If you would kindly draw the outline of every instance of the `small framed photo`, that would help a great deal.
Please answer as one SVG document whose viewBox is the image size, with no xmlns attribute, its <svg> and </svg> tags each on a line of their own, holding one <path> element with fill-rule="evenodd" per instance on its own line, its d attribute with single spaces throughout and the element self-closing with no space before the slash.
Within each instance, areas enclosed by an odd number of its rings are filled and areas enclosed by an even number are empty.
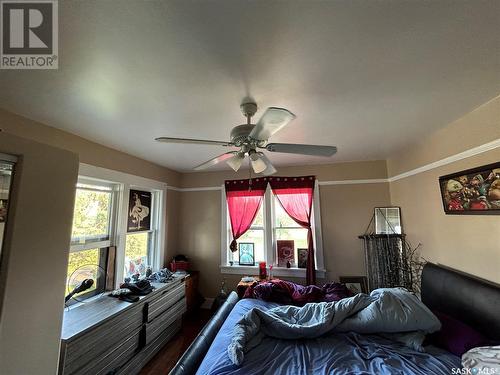
<svg viewBox="0 0 500 375">
<path fill-rule="evenodd" d="M 341 276 L 339 279 L 340 283 L 345 285 L 353 294 L 364 293 L 368 293 L 368 287 L 367 278 L 364 276 Z"/>
<path fill-rule="evenodd" d="M 254 243 L 240 243 L 238 244 L 239 254 L 239 265 L 254 266 L 255 264 L 254 247 Z"/>
<path fill-rule="evenodd" d="M 286 267 L 288 261 L 292 266 L 294 263 L 294 240 L 277 240 L 277 247 L 278 263 L 278 267 Z"/>
<path fill-rule="evenodd" d="M 307 267 L 308 249 L 306 248 L 299 248 L 297 249 L 298 255 L 298 268 L 305 268 Z"/>
<path fill-rule="evenodd" d="M 401 218 L 400 207 L 377 207 L 374 209 L 375 221 L 375 234 L 401 234 L 402 232 Z"/>
</svg>

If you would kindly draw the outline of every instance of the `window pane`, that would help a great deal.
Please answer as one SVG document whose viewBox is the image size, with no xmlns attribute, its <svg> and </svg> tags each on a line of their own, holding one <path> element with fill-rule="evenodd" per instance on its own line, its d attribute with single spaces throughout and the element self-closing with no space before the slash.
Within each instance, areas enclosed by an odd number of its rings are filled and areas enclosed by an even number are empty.
<svg viewBox="0 0 500 375">
<path fill-rule="evenodd" d="M 264 213 L 263 215 L 264 209 L 264 205 L 262 202 L 261 207 L 260 207 L 252 224 L 252 226 L 263 227 L 264 225 Z"/>
<path fill-rule="evenodd" d="M 81 189 L 77 189 L 75 199 L 75 203 L 72 234 L 72 243 L 84 243 L 90 240 L 105 240 L 109 239 L 109 227 L 111 199 L 111 192 L 107 191 L 100 191 Z"/>
<path fill-rule="evenodd" d="M 151 238 L 151 232 L 142 232 L 140 233 L 126 234 L 125 263 L 125 276 L 128 277 L 138 273 L 141 277 L 145 275 L 147 266 L 150 265 L 149 253 Z"/>
<path fill-rule="evenodd" d="M 66 286 L 66 295 L 70 292 L 85 279 L 92 279 L 97 281 L 99 260 L 99 249 L 91 249 L 82 251 L 70 253 L 68 266 Z M 84 292 L 85 293 L 96 289 L 95 282 L 92 287 Z M 73 275 L 73 274 L 77 269 L 80 270 Z"/>
<path fill-rule="evenodd" d="M 258 229 L 254 230 L 252 229 L 247 231 L 244 235 L 239 238 L 237 242 L 240 243 L 254 243 L 254 259 L 256 264 L 261 261 L 265 261 L 264 248 L 264 232 L 262 229 Z M 239 250 L 233 253 L 229 250 L 230 256 L 229 260 L 233 259 L 234 265 L 238 265 L 239 261 Z"/>
<path fill-rule="evenodd" d="M 298 260 L 298 253 L 297 248 L 308 248 L 307 239 L 307 229 L 303 228 L 298 228 L 286 229 L 276 228 L 275 230 L 276 240 L 294 240 L 294 259 L 291 267 L 298 267 L 297 258 Z M 276 253 L 276 259 L 275 263 L 278 264 L 278 256 Z"/>
<path fill-rule="evenodd" d="M 274 206 L 275 212 L 275 223 L 276 227 L 300 227 L 284 210 L 279 202 L 276 197 L 273 197 Z"/>
</svg>

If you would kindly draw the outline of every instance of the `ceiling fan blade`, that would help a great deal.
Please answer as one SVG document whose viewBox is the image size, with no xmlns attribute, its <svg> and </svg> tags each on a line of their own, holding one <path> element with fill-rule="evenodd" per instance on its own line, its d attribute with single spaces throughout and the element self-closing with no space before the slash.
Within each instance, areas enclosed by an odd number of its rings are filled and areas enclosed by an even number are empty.
<svg viewBox="0 0 500 375">
<path fill-rule="evenodd" d="M 277 171 L 274 167 L 271 162 L 264 153 L 260 152 L 259 153 L 261 160 L 266 164 L 266 168 L 262 173 L 262 174 L 267 176 L 276 173 Z"/>
<path fill-rule="evenodd" d="M 193 168 L 195 170 L 203 170 L 217 164 L 230 158 L 237 154 L 237 151 L 231 151 L 218 156 Z"/>
<path fill-rule="evenodd" d="M 270 143 L 265 147 L 269 152 L 289 153 L 306 155 L 319 156 L 329 157 L 333 155 L 337 152 L 337 148 L 334 146 L 312 145 L 302 144 L 294 144 L 274 143 Z"/>
<path fill-rule="evenodd" d="M 269 107 L 266 111 L 262 116 L 249 135 L 252 138 L 258 140 L 268 140 L 271 136 L 277 132 L 285 126 L 291 121 L 297 117 L 292 113 L 286 109 L 282 108 L 273 107 Z"/>
<path fill-rule="evenodd" d="M 163 137 L 162 137 L 155 138 L 156 141 L 166 143 L 173 143 L 194 144 L 214 145 L 223 146 L 230 146 L 234 145 L 230 142 L 221 141 L 205 140 L 193 139 L 185 138 Z"/>
</svg>

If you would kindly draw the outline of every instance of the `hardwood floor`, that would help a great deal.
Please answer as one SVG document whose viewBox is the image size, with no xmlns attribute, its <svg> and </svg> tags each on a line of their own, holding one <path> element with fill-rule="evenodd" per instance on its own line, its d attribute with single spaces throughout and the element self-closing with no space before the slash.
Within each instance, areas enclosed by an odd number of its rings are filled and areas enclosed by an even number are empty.
<svg viewBox="0 0 500 375">
<path fill-rule="evenodd" d="M 155 355 L 149 363 L 141 370 L 140 375 L 167 375 L 169 372 L 175 365 L 185 351 L 211 317 L 212 315 L 211 311 L 206 309 L 200 309 L 184 317 L 181 331 Z"/>
</svg>

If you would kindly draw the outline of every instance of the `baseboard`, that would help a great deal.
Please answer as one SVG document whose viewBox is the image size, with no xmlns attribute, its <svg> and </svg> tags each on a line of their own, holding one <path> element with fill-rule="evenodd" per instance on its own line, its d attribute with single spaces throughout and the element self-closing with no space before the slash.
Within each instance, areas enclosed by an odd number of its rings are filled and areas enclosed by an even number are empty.
<svg viewBox="0 0 500 375">
<path fill-rule="evenodd" d="M 201 306 L 200 308 L 203 309 L 211 309 L 212 306 L 214 301 L 214 298 L 205 298 L 205 300 Z"/>
</svg>

